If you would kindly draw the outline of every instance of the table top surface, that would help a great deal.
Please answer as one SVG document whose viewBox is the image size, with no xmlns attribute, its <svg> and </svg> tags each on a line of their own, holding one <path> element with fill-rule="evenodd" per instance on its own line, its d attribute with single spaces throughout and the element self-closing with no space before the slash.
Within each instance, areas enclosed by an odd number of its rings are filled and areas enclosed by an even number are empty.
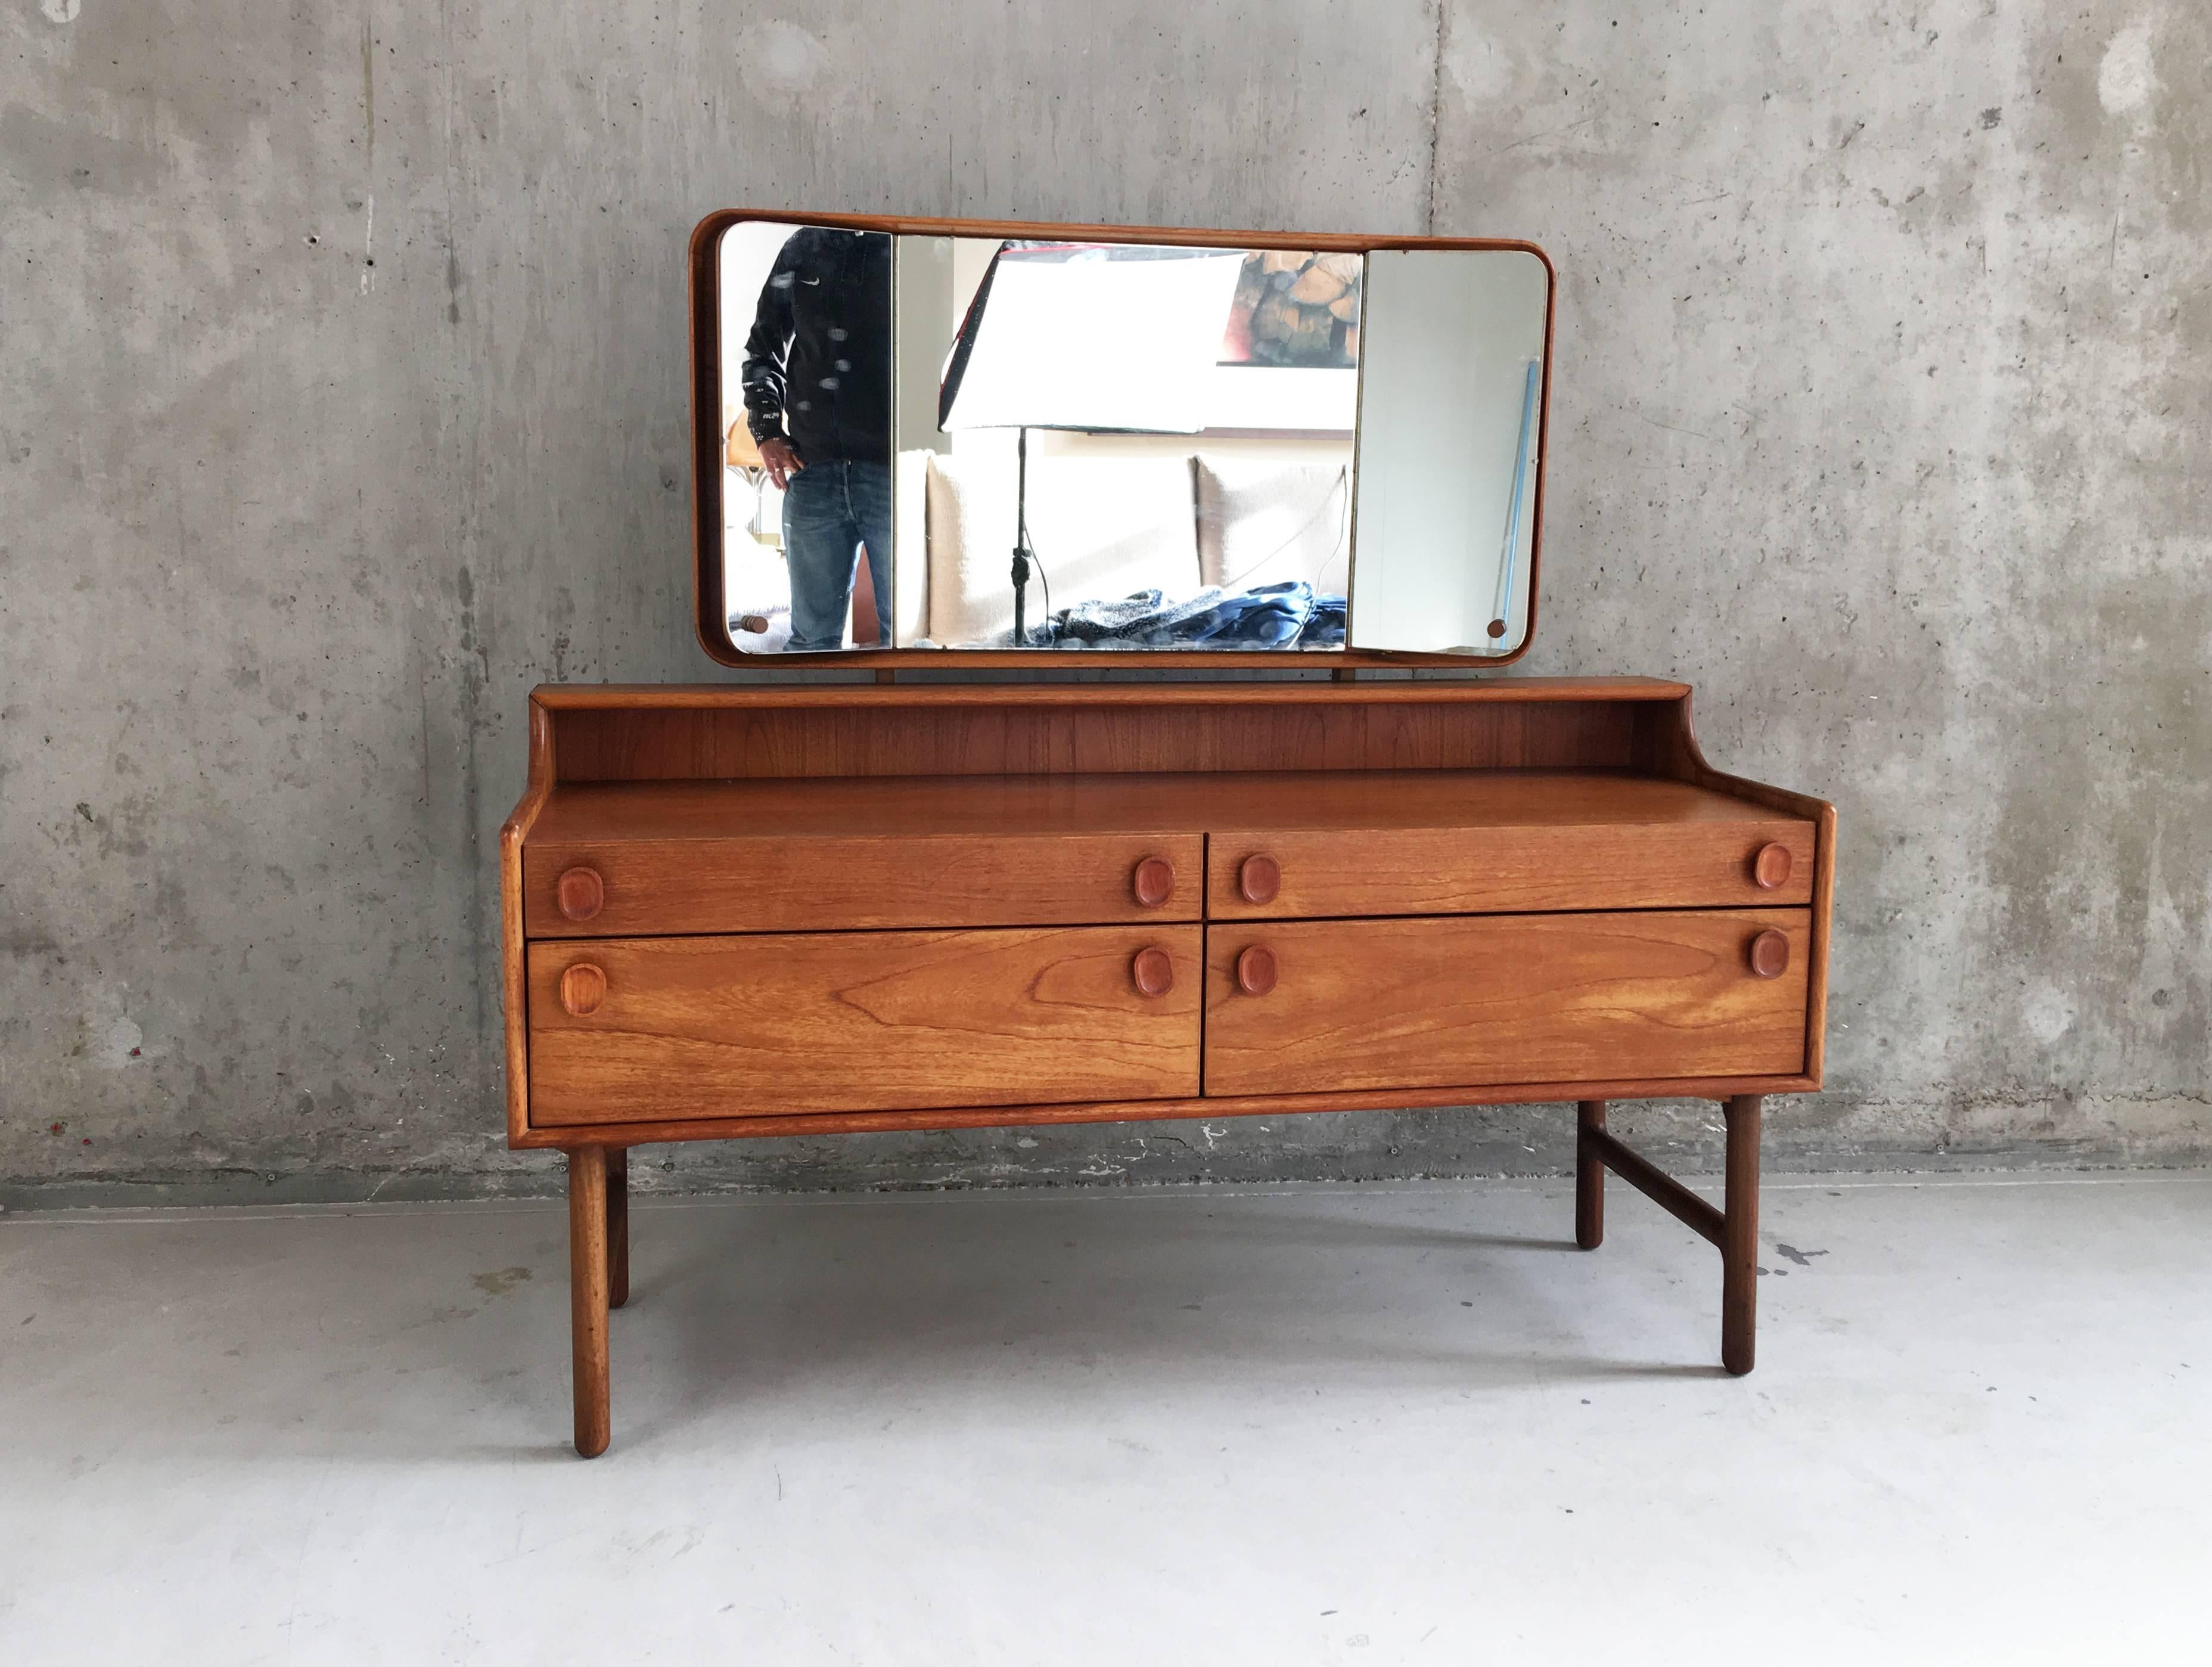
<svg viewBox="0 0 2212 1667">
<path fill-rule="evenodd" d="M 1139 832 L 1635 825 L 1721 822 L 1787 824 L 1804 818 L 1703 787 L 1624 771 L 1580 770 L 1419 770 L 890 776 L 556 784 L 526 836 L 531 845 L 762 837 L 901 837 Z"/>
</svg>

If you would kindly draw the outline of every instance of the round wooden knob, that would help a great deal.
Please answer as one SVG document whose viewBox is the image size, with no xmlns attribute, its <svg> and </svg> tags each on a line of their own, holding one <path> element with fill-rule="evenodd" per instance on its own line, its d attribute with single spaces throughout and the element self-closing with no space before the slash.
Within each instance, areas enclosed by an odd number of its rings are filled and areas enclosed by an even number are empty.
<svg viewBox="0 0 2212 1667">
<path fill-rule="evenodd" d="M 1139 862 L 1133 870 L 1132 882 L 1133 896 L 1145 907 L 1158 907 L 1167 902 L 1173 894 L 1176 871 L 1171 862 L 1158 856 L 1148 856 Z"/>
<path fill-rule="evenodd" d="M 606 976 L 599 966 L 589 963 L 578 963 L 567 968 L 560 977 L 558 989 L 562 1007 L 572 1016 L 583 1017 L 597 1010 L 603 1004 L 607 987 Z"/>
<path fill-rule="evenodd" d="M 1751 970 L 1758 976 L 1770 979 L 1780 976 L 1788 968 L 1790 958 L 1789 940 L 1782 932 L 1770 928 L 1760 932 L 1753 938 L 1748 947 L 1748 959 Z"/>
<path fill-rule="evenodd" d="M 605 885 L 601 876 L 590 867 L 576 866 L 563 871 L 556 883 L 556 903 L 561 913 L 569 920 L 580 922 L 599 914 L 605 900 Z"/>
<path fill-rule="evenodd" d="M 1173 962 L 1166 951 L 1154 946 L 1139 950 L 1132 960 L 1132 976 L 1139 993 L 1148 997 L 1155 997 L 1167 994 L 1174 986 Z"/>
<path fill-rule="evenodd" d="M 1272 950 L 1263 945 L 1254 944 L 1243 950 L 1236 960 L 1236 976 L 1238 988 L 1246 995 L 1263 997 L 1276 986 L 1278 976 L 1277 960 Z"/>
<path fill-rule="evenodd" d="M 1279 864 L 1273 856 L 1261 854 L 1247 857 L 1240 866 L 1238 873 L 1238 891 L 1246 903 L 1263 904 L 1274 901 L 1279 893 L 1281 876 Z"/>
<path fill-rule="evenodd" d="M 1752 867 L 1753 878 L 1759 887 L 1770 890 L 1779 888 L 1787 883 L 1792 872 L 1793 860 L 1789 848 L 1778 843 L 1768 843 L 1762 846 L 1754 855 Z"/>
</svg>

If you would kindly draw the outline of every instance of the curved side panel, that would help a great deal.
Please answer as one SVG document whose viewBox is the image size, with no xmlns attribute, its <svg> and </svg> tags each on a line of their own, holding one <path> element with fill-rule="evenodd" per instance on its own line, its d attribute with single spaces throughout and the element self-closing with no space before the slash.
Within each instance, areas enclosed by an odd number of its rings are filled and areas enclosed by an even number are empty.
<svg viewBox="0 0 2212 1667">
<path fill-rule="evenodd" d="M 523 843 L 550 794 L 554 775 L 554 728 L 550 713 L 533 694 L 529 705 L 530 732 L 527 785 L 524 795 L 500 830 L 500 870 L 507 1116 L 509 1147 L 521 1146 L 528 1131 L 527 987 L 523 892 Z"/>
<path fill-rule="evenodd" d="M 1686 692 L 1676 701 L 1654 703 L 1640 710 L 1637 764 L 1650 773 L 1685 781 L 1808 818 L 1815 824 L 1815 841 L 1806 1074 L 1817 1088 L 1824 1070 L 1826 1017 L 1837 824 L 1836 808 L 1827 801 L 1720 771 L 1708 763 L 1695 737 L 1692 719 L 1692 696 Z"/>
</svg>

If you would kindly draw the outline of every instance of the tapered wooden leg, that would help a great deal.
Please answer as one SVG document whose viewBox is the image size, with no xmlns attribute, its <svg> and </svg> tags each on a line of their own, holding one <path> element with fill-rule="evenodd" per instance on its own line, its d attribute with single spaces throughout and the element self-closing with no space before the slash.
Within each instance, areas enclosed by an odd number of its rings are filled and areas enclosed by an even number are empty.
<svg viewBox="0 0 2212 1667">
<path fill-rule="evenodd" d="M 1576 1234 L 1577 1245 L 1585 1250 L 1598 1248 L 1602 1243 L 1604 1230 L 1605 1165 L 1587 1136 L 1591 1130 L 1601 1132 L 1606 1129 L 1607 1103 L 1603 1101 L 1582 1101 L 1577 1104 L 1578 1120 L 1576 1210 Z"/>
<path fill-rule="evenodd" d="M 606 1153 L 606 1226 L 608 1253 L 608 1305 L 619 1309 L 626 1304 L 629 1293 L 628 1149 L 614 1147 Z"/>
<path fill-rule="evenodd" d="M 607 1232 L 609 1181 L 606 1150 L 599 1147 L 583 1147 L 569 1152 L 568 1167 L 574 1445 L 580 1456 L 595 1457 L 605 1451 L 611 1439 L 608 1335 L 609 1255 Z"/>
<path fill-rule="evenodd" d="M 1759 1242 L 1759 1201 L 1762 1098 L 1755 1095 L 1736 1096 L 1724 1102 L 1726 1136 L 1724 1214 L 1721 1244 L 1723 1263 L 1722 1357 L 1725 1369 L 1733 1375 L 1744 1375 L 1753 1370 Z"/>
</svg>

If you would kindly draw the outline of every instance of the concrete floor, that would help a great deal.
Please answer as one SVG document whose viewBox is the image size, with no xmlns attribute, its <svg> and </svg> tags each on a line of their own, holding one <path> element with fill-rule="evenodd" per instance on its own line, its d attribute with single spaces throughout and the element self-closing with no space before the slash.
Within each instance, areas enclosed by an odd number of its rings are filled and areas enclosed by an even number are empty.
<svg viewBox="0 0 2212 1667">
<path fill-rule="evenodd" d="M 1717 1372 L 1717 1263 L 1710 1250 L 1616 1181 L 1607 1245 L 1573 1251 L 1564 1183 L 641 1202 L 634 1217 L 635 1297 L 614 1321 L 615 1448 L 588 1464 L 569 1453 L 563 1214 L 539 1203 L 0 1218 L 0 1659 L 42 1662 L 1268 1663 L 2062 1660 L 2204 1661 L 2212 1520 L 2212 1176 L 2123 1177 L 1770 1182 L 1759 1372 L 1740 1382 Z"/>
</svg>

